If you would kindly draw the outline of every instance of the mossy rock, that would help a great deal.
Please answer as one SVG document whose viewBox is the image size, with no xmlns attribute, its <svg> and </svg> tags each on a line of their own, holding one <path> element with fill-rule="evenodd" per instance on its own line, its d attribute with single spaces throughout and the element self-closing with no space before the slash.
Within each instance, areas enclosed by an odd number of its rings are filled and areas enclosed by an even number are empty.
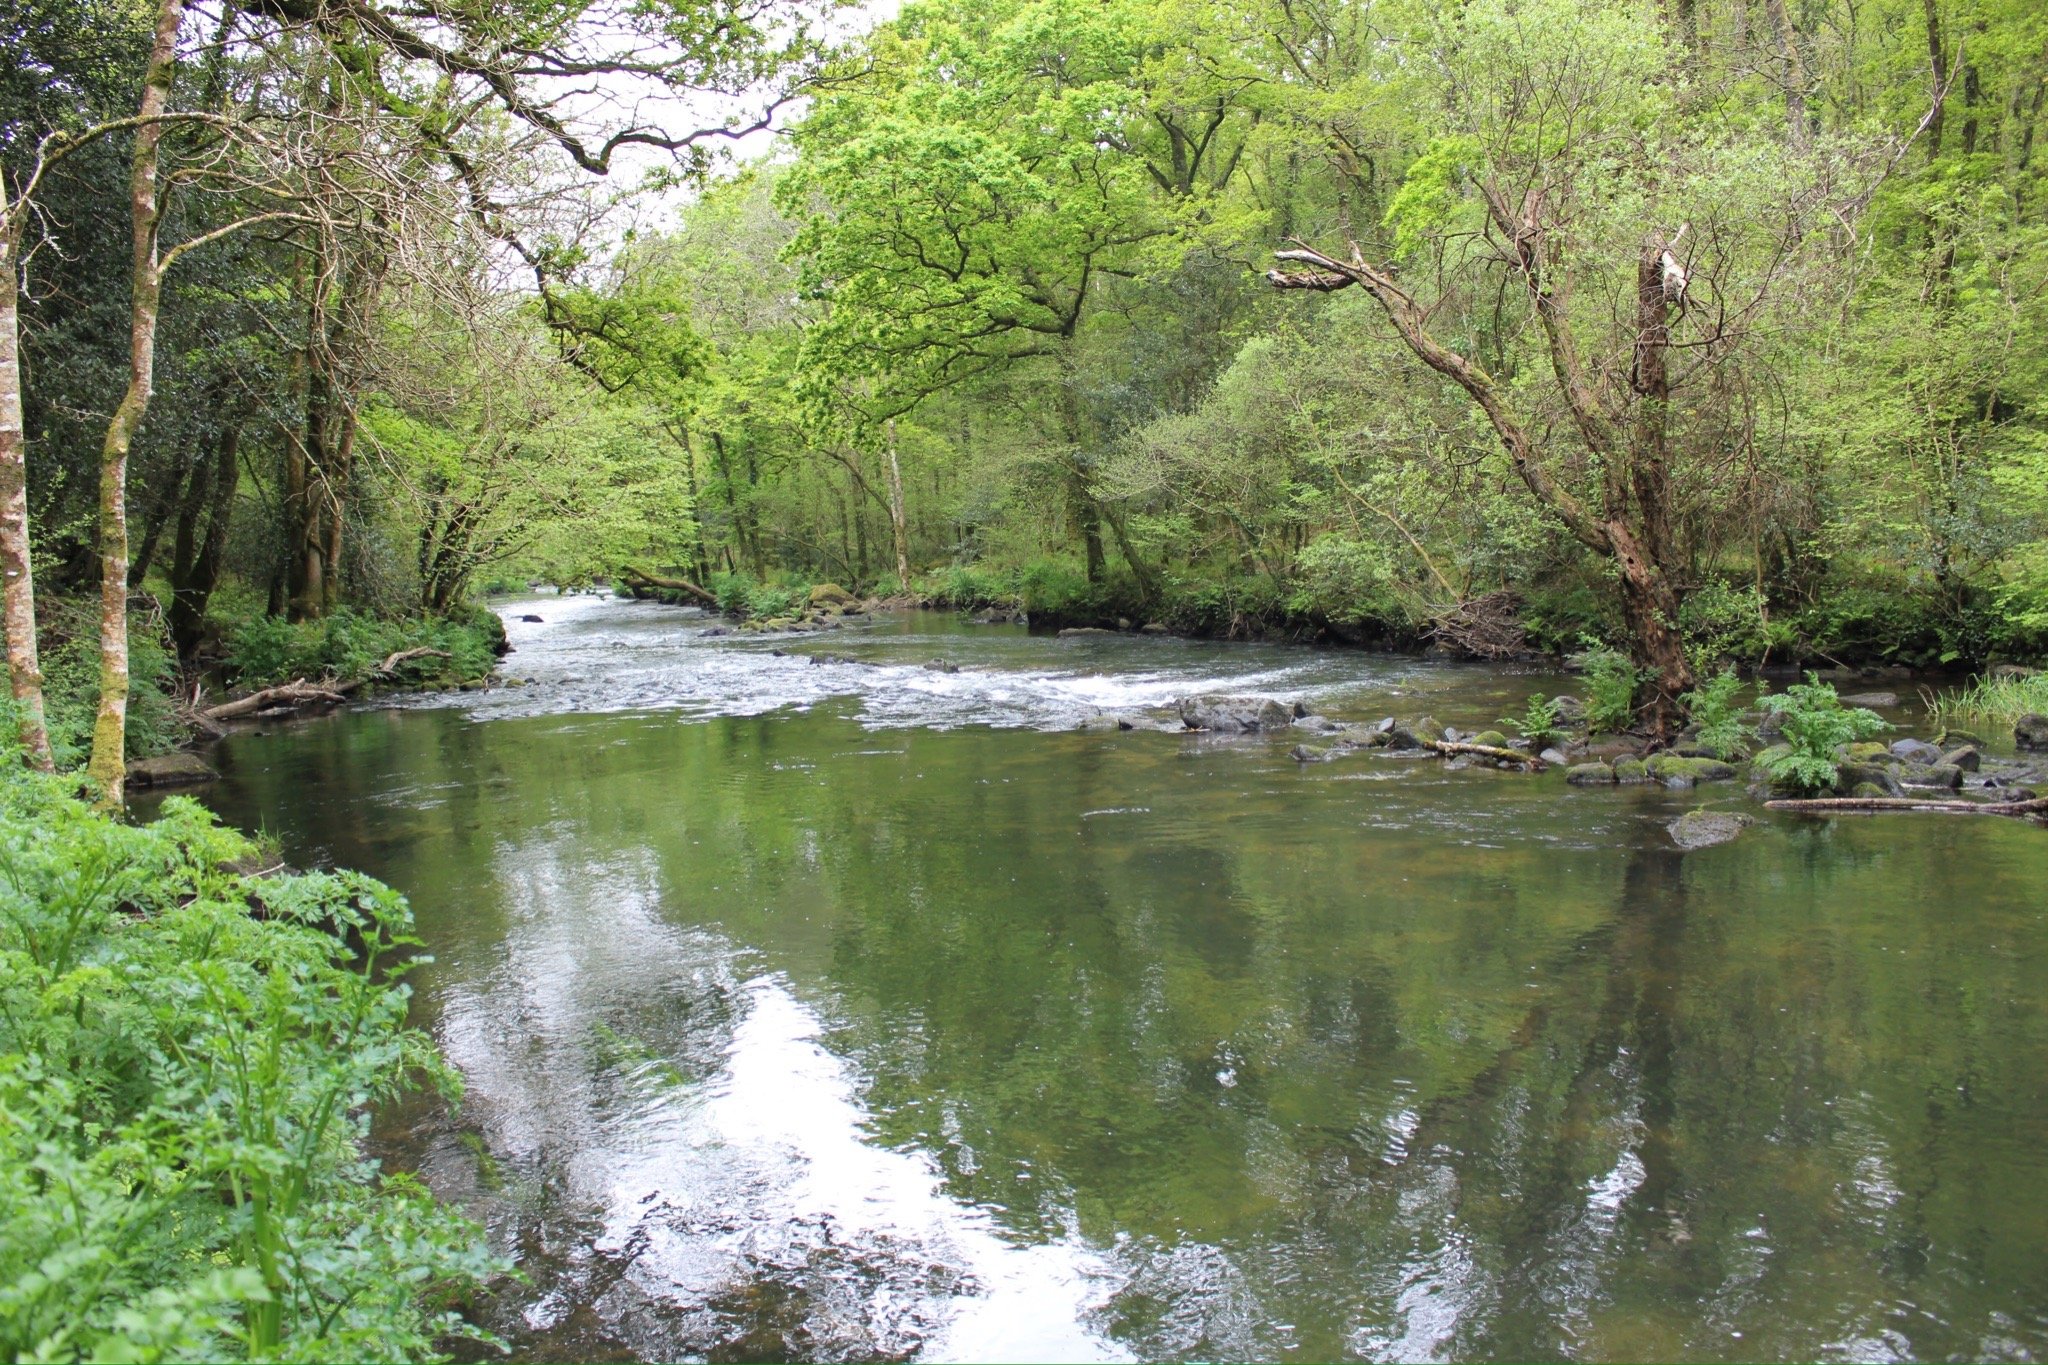
<svg viewBox="0 0 2048 1365">
<path fill-rule="evenodd" d="M 1483 746 L 1499 748 L 1504 748 L 1508 746 L 1508 738 L 1501 732 L 1497 730 L 1488 730 L 1471 737 L 1469 742 Z"/>
<path fill-rule="evenodd" d="M 1642 759 L 1632 756 L 1627 756 L 1615 760 L 1613 768 L 1616 782 L 1624 784 L 1641 784 L 1651 780 L 1645 764 Z"/>
<path fill-rule="evenodd" d="M 1566 776 L 1567 782 L 1574 785 L 1610 785 L 1616 782 L 1615 770 L 1604 762 L 1594 762 L 1575 765 L 1567 769 Z"/>
<path fill-rule="evenodd" d="M 1917 787 L 1930 788 L 1958 789 L 1963 783 L 1963 770 L 1959 765 L 1942 763 L 1925 765 L 1907 765 L 1900 770 L 1898 776 L 1903 785 Z"/>
<path fill-rule="evenodd" d="M 1668 784 L 1687 785 L 1704 782 L 1733 780 L 1738 773 L 1732 765 L 1715 759 L 1682 756 L 1675 754 L 1656 754 L 1644 764 L 1648 777 Z"/>
<path fill-rule="evenodd" d="M 1860 763 L 1884 760 L 1892 756 L 1891 748 L 1885 743 L 1878 741 L 1865 741 L 1845 745 L 1839 751 L 1847 762 Z"/>
<path fill-rule="evenodd" d="M 809 595 L 809 603 L 815 607 L 843 607 L 854 604 L 857 600 L 852 594 L 839 585 L 827 582 L 813 587 Z"/>
<path fill-rule="evenodd" d="M 1848 794 L 1860 798 L 1884 798 L 1889 797 L 1894 794 L 1878 784 L 1869 782 L 1860 782 Z"/>
<path fill-rule="evenodd" d="M 1903 794 L 1899 779 L 1895 774 L 1894 766 L 1866 763 L 1844 764 L 1838 771 L 1836 790 L 1862 795 L 1859 789 L 1866 787 L 1875 788 L 1878 795 L 1896 797 Z"/>
</svg>

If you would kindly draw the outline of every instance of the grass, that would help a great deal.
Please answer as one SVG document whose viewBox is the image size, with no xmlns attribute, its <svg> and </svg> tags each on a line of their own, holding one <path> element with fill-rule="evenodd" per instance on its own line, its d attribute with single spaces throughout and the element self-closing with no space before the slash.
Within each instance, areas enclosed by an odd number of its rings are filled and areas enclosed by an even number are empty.
<svg viewBox="0 0 2048 1365">
<path fill-rule="evenodd" d="M 1958 722 L 1977 725 L 1992 724 L 2010 726 L 2027 714 L 2048 714 L 2048 673 L 2035 673 L 2028 676 L 1978 677 L 1962 688 L 1946 691 L 1936 697 L 1930 709 L 1931 718 L 1940 726 Z"/>
</svg>

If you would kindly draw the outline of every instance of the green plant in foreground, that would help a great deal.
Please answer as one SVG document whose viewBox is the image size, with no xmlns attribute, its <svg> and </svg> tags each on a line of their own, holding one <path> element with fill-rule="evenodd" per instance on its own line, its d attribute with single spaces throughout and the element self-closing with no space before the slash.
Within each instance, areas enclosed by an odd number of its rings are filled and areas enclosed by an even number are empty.
<svg viewBox="0 0 2048 1365">
<path fill-rule="evenodd" d="M 1609 647 L 1588 640 L 1589 646 L 1581 657 L 1587 689 L 1587 723 L 1592 730 L 1618 733 L 1626 730 L 1634 719 L 1634 696 L 1644 674 L 1623 654 Z"/>
<path fill-rule="evenodd" d="M 1540 748 L 1563 737 L 1565 732 L 1560 723 L 1559 707 L 1555 700 L 1539 694 L 1530 696 L 1521 717 L 1501 717 L 1498 723 L 1513 730 L 1536 747 Z"/>
<path fill-rule="evenodd" d="M 1727 758 L 1743 749 L 1754 736 L 1756 731 L 1743 720 L 1744 712 L 1737 699 L 1741 688 L 1741 679 L 1731 670 L 1725 670 L 1680 697 L 1696 730 L 1698 743 L 1718 757 Z"/>
<path fill-rule="evenodd" d="M 0 1357 L 11 1359 L 427 1359 L 447 1334 L 476 1335 L 448 1307 L 502 1266 L 481 1247 L 480 1232 L 407 1176 L 384 1174 L 361 1153 L 371 1107 L 425 1081 L 452 1093 L 456 1080 L 424 1035 L 406 1026 L 407 994 L 390 959 L 411 944 L 406 903 L 391 889 L 352 873 L 253 879 L 233 870 L 252 849 L 193 802 L 172 798 L 155 824 L 134 827 L 99 816 L 60 781 L 23 772 L 12 746 L 0 742 L 0 1156 Z"/>
<path fill-rule="evenodd" d="M 1779 716 L 1784 747 L 1767 750 L 1759 759 L 1770 778 L 1809 793 L 1834 788 L 1839 775 L 1838 749 L 1845 744 L 1872 737 L 1891 727 L 1868 709 L 1845 707 L 1833 687 L 1809 672 L 1807 683 L 1790 686 L 1782 693 L 1763 698 L 1760 705 Z"/>
</svg>

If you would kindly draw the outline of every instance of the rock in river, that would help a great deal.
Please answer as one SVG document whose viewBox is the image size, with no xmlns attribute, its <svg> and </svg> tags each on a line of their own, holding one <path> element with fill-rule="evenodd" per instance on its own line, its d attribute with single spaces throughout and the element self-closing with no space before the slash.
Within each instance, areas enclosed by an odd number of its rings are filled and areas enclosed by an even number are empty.
<svg viewBox="0 0 2048 1365">
<path fill-rule="evenodd" d="M 1889 750 L 1892 755 L 1906 762 L 1918 764 L 1933 764 L 1942 761 L 1941 751 L 1933 744 L 1914 738 L 1902 738 L 1892 743 Z"/>
<path fill-rule="evenodd" d="M 126 779 L 129 784 L 138 787 L 158 787 L 196 784 L 216 780 L 220 774 L 191 753 L 174 752 L 164 755 L 136 760 L 126 766 Z"/>
<path fill-rule="evenodd" d="M 1753 817 L 1734 813 L 1694 809 L 1671 822 L 1667 828 L 1675 844 L 1680 848 L 1688 851 L 1726 843 L 1736 838 L 1744 828 L 1754 823 Z"/>
<path fill-rule="evenodd" d="M 2030 714 L 2020 718 L 2015 724 L 2014 733 L 2016 746 L 2020 749 L 2030 751 L 2048 751 L 2048 717 L 2040 714 Z"/>
<path fill-rule="evenodd" d="M 1295 718 L 1290 707 L 1270 698 L 1231 696 L 1207 696 L 1181 699 L 1176 706 L 1185 728 L 1192 729 L 1244 733 L 1288 728 Z"/>
<path fill-rule="evenodd" d="M 1576 785 L 1610 785 L 1616 781 L 1614 770 L 1604 762 L 1592 762 L 1573 766 L 1567 770 L 1566 777 L 1567 782 Z"/>
</svg>

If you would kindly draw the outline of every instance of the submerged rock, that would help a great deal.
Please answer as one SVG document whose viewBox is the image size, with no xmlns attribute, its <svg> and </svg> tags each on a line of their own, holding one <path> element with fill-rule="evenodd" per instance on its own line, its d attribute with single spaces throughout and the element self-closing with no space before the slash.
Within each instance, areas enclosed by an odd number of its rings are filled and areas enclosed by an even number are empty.
<svg viewBox="0 0 2048 1365">
<path fill-rule="evenodd" d="M 1672 821 L 1667 827 L 1673 841 L 1679 848 L 1690 851 L 1729 842 L 1739 836 L 1743 829 L 1755 823 L 1752 817 L 1735 813 L 1694 809 Z"/>
<path fill-rule="evenodd" d="M 923 667 L 928 671 L 952 674 L 960 672 L 959 665 L 949 660 L 941 658 L 936 658 L 927 662 Z"/>
<path fill-rule="evenodd" d="M 1843 696 L 1838 699 L 1843 705 L 1852 707 L 1875 708 L 1897 707 L 1900 703 L 1900 698 L 1896 693 L 1885 691 L 1872 691 Z"/>
<path fill-rule="evenodd" d="M 221 774 L 193 754 L 182 752 L 131 761 L 126 768 L 126 780 L 129 785 L 140 787 L 156 787 L 197 784 L 217 780 Z"/>
<path fill-rule="evenodd" d="M 1271 698 L 1232 696 L 1206 696 L 1180 699 L 1177 709 L 1184 726 L 1189 729 L 1244 733 L 1288 728 L 1294 719 L 1291 708 Z"/>
</svg>

